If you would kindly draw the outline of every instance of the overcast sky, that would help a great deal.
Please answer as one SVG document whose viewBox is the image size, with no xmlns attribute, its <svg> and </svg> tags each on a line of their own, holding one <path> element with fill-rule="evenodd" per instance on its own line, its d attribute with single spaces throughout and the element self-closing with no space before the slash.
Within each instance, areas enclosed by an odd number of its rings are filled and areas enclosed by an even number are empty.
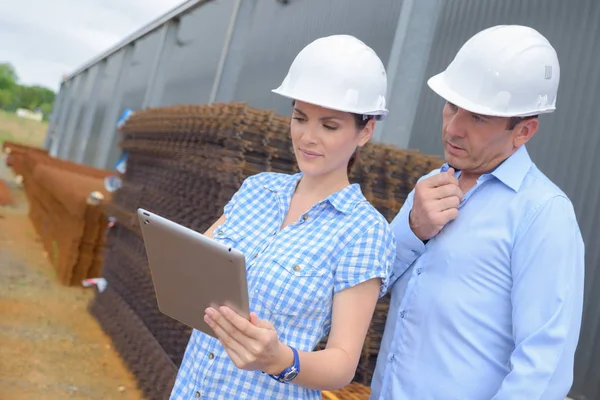
<svg viewBox="0 0 600 400">
<path fill-rule="evenodd" d="M 13 64 L 20 79 L 20 83 L 29 85 L 38 84 L 57 91 L 63 74 L 69 74 L 86 62 L 154 19 L 164 14 L 186 0 L 0 0 L 0 63 L 8 62 Z"/>
</svg>

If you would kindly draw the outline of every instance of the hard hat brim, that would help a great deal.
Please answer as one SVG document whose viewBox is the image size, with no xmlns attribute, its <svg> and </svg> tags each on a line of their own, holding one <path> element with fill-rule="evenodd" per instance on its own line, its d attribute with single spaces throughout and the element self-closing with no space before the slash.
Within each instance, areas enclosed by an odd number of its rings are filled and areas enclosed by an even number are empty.
<svg viewBox="0 0 600 400">
<path fill-rule="evenodd" d="M 551 107 L 541 110 L 532 110 L 529 112 L 522 112 L 518 113 L 510 112 L 502 112 L 483 106 L 468 99 L 462 96 L 447 85 L 445 78 L 445 71 L 430 78 L 427 83 L 430 88 L 441 97 L 447 101 L 463 109 L 476 114 L 488 116 L 503 117 L 522 117 L 547 113 L 555 111 L 555 107 Z"/>
<path fill-rule="evenodd" d="M 361 115 L 367 115 L 375 117 L 376 120 L 382 120 L 386 118 L 389 112 L 387 109 L 374 111 L 367 111 L 353 110 L 337 108 L 333 106 L 327 104 L 323 104 L 313 99 L 302 98 L 298 96 L 292 96 L 290 95 L 280 88 L 272 89 L 271 92 L 293 100 L 299 101 L 332 110 L 343 112 L 353 113 Z"/>
</svg>

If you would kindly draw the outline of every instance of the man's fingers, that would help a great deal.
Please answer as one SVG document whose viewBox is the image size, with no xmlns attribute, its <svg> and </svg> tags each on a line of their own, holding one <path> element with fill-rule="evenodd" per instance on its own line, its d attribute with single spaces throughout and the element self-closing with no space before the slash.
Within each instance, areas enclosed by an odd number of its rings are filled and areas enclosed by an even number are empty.
<svg viewBox="0 0 600 400">
<path fill-rule="evenodd" d="M 458 197 L 459 201 L 463 199 L 463 194 L 459 186 L 454 184 L 448 184 L 441 186 L 431 189 L 430 188 L 433 199 L 438 200 L 443 199 L 449 197 Z"/>
<path fill-rule="evenodd" d="M 457 196 L 450 196 L 439 200 L 437 204 L 439 208 L 437 209 L 441 212 L 445 211 L 449 209 L 455 208 L 457 209 L 460 204 L 460 198 Z"/>
<path fill-rule="evenodd" d="M 450 221 L 455 219 L 457 218 L 459 213 L 457 208 L 449 208 L 439 213 L 440 219 L 444 221 L 444 225 Z"/>
<path fill-rule="evenodd" d="M 458 179 L 454 177 L 454 173 L 449 171 L 445 173 L 440 173 L 423 180 L 422 185 L 428 188 L 434 188 L 445 185 L 452 184 L 458 185 Z"/>
</svg>

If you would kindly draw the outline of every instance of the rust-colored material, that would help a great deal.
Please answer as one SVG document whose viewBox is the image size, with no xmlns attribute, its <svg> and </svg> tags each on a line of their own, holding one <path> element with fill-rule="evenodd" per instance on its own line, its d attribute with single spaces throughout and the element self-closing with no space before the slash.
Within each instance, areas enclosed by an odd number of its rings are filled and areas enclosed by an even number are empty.
<svg viewBox="0 0 600 400">
<path fill-rule="evenodd" d="M 10 189 L 4 180 L 0 179 L 0 206 L 4 206 L 8 205 L 13 204 L 13 198 Z"/>
<path fill-rule="evenodd" d="M 37 232 L 41 237 L 46 251 L 56 270 L 59 281 L 65 285 L 80 285 L 83 279 L 100 276 L 102 253 L 104 245 L 104 233 L 108 224 L 103 205 L 110 200 L 111 194 L 105 190 L 103 178 L 112 174 L 111 172 L 50 157 L 45 151 L 5 141 L 4 148 L 10 148 L 9 156 L 16 156 L 12 163 L 14 172 L 22 176 L 24 188 L 30 205 L 29 215 Z M 98 192 L 102 200 L 88 203 L 91 192 Z"/>
<path fill-rule="evenodd" d="M 23 190 L 12 189 L 14 204 L 10 207 L 0 208 L 0 314 L 2 321 L 0 325 L 0 400 L 28 400 L 33 399 L 56 400 L 139 400 L 143 398 L 141 391 L 136 389 L 136 380 L 115 350 L 110 337 L 102 332 L 96 319 L 91 316 L 87 308 L 89 303 L 94 297 L 95 288 L 67 287 L 57 281 L 55 271 L 45 254 L 45 250 L 28 217 L 28 205 Z M 0 164 L 0 179 L 13 180 L 12 173 Z"/>
<path fill-rule="evenodd" d="M 343 388 L 338 390 L 328 391 L 322 391 L 322 400 L 369 400 L 370 392 L 370 388 L 364 385 L 357 382 L 354 382 L 349 385 Z"/>
</svg>

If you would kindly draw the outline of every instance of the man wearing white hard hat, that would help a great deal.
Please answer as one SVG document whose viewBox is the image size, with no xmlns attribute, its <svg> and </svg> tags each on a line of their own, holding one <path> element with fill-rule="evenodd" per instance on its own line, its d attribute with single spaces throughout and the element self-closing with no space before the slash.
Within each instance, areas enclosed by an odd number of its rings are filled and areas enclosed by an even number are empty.
<svg viewBox="0 0 600 400">
<path fill-rule="evenodd" d="M 574 357 L 580 329 L 584 282 L 584 246 L 572 204 L 568 197 L 539 170 L 528 155 L 526 144 L 538 130 L 538 115 L 555 111 L 560 72 L 557 55 L 550 43 L 534 29 L 522 26 L 497 26 L 479 32 L 464 44 L 446 70 L 428 81 L 429 87 L 446 101 L 442 114 L 442 139 L 446 164 L 420 179 L 392 224 L 397 242 L 397 258 L 394 268 L 391 304 L 372 385 L 372 400 L 382 399 L 563 400 L 572 385 Z"/>
</svg>

